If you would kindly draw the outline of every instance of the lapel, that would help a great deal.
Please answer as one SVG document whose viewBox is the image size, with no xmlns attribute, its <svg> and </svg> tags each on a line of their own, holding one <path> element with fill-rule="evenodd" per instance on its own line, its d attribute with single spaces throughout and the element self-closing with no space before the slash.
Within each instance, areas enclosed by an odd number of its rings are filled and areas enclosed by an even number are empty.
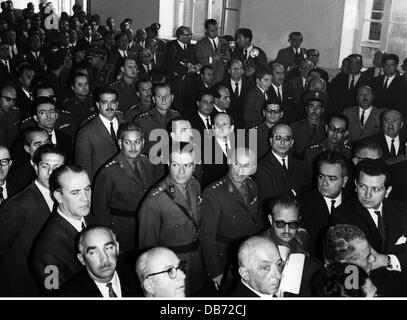
<svg viewBox="0 0 407 320">
<path fill-rule="evenodd" d="M 115 146 L 116 148 L 116 145 L 112 137 L 105 126 L 104 125 L 102 121 L 98 115 L 97 114 L 94 121 L 95 123 L 95 127 L 98 132 L 99 137 L 107 141 L 109 141 L 109 144 L 111 144 Z M 119 123 L 120 125 L 120 120 Z"/>
<path fill-rule="evenodd" d="M 372 127 L 374 120 L 376 119 L 377 113 L 378 112 L 376 108 L 372 107 L 372 110 L 370 114 L 363 127 L 363 129 Z M 357 108 L 357 117 L 359 121 L 359 126 L 360 124 L 359 114 L 358 111 L 359 111 Z"/>
<path fill-rule="evenodd" d="M 34 193 L 36 197 L 38 200 L 38 204 L 40 204 L 42 208 L 41 207 L 41 211 L 46 212 L 49 214 L 51 214 L 51 212 L 45 199 L 42 194 L 38 188 L 33 181 L 30 187 L 30 188 Z"/>
<path fill-rule="evenodd" d="M 211 53 L 211 55 L 217 54 L 216 53 L 214 49 L 212 39 L 209 39 L 206 35 L 205 37 L 205 42 L 208 48 Z M 218 48 L 220 44 L 220 40 L 218 46 Z"/>
<path fill-rule="evenodd" d="M 360 217 L 364 222 L 372 238 L 372 243 L 371 243 L 376 249 L 377 250 L 381 250 L 382 246 L 382 240 L 378 228 L 374 222 L 368 210 L 362 206 L 356 198 L 357 205 L 359 209 L 357 212 L 360 213 Z M 382 213 L 383 217 L 384 217 L 383 211 Z"/>
<path fill-rule="evenodd" d="M 143 182 L 138 178 L 130 164 L 125 158 L 122 153 L 123 152 L 119 152 L 118 154 L 114 159 L 118 161 L 120 166 L 120 167 L 126 176 L 127 176 L 141 184 L 143 184 Z"/>
<path fill-rule="evenodd" d="M 317 219 L 316 219 L 312 221 L 317 221 L 322 225 L 328 225 L 329 223 L 330 217 L 329 210 L 325 201 L 323 197 L 318 191 L 319 190 L 315 189 L 315 196 L 316 206 L 317 208 L 321 208 L 322 209 L 315 212 L 316 214 L 320 213 L 320 215 L 318 215 Z"/>
</svg>

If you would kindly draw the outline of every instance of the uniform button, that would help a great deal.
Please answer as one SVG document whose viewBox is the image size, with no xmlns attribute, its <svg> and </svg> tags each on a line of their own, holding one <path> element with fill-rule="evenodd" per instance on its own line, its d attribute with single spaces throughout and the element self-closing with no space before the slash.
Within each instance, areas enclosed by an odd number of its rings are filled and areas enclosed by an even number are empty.
<svg viewBox="0 0 407 320">
<path fill-rule="evenodd" d="M 234 214 L 233 216 L 234 220 L 236 217 Z"/>
<path fill-rule="evenodd" d="M 179 228 L 179 226 L 177 225 L 175 225 L 175 228 Z"/>
</svg>

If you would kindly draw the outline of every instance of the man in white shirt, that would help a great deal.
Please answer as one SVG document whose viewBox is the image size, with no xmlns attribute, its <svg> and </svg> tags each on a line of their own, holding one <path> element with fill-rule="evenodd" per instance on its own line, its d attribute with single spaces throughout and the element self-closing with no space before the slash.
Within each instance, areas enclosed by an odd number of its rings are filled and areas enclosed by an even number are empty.
<svg viewBox="0 0 407 320">
<path fill-rule="evenodd" d="M 54 203 L 49 190 L 49 179 L 52 172 L 57 168 L 63 165 L 65 161 L 65 155 L 49 143 L 38 148 L 35 153 L 33 161 L 36 173 L 36 179 L 26 188 L 21 192 L 5 201 L 0 210 L 0 285 L 0 296 L 38 296 L 39 292 L 28 268 L 28 255 L 34 241 L 49 218 L 53 209 Z"/>
<path fill-rule="evenodd" d="M 91 184 L 88 175 L 84 169 L 80 167 L 72 165 L 64 165 L 55 170 L 49 179 L 50 191 L 53 197 L 58 202 L 58 207 L 54 213 L 44 226 L 32 248 L 32 255 L 30 260 L 30 264 L 37 282 L 39 288 L 44 294 L 48 294 L 53 291 L 59 289 L 61 285 L 80 270 L 81 264 L 75 258 L 75 240 L 79 232 L 87 226 L 89 221 L 84 219 L 90 214 L 91 196 Z M 49 269 L 49 266 L 54 266 L 54 269 Z"/>
<path fill-rule="evenodd" d="M 115 298 L 134 296 L 131 290 L 137 287 L 137 280 L 133 265 L 128 264 L 129 273 L 125 272 L 121 264 L 118 263 L 119 247 L 116 237 L 112 230 L 104 226 L 93 225 L 86 228 L 81 232 L 77 245 L 77 258 L 84 267 L 81 271 L 74 276 L 61 288 L 60 293 L 63 296 L 76 297 L 92 297 Z"/>
<path fill-rule="evenodd" d="M 257 236 L 253 236 L 242 243 L 239 248 L 238 254 L 239 272 L 241 279 L 236 288 L 232 293 L 232 296 L 239 297 L 254 297 L 271 298 L 275 296 L 279 288 L 284 264 L 277 247 L 272 241 L 266 238 Z"/>
</svg>

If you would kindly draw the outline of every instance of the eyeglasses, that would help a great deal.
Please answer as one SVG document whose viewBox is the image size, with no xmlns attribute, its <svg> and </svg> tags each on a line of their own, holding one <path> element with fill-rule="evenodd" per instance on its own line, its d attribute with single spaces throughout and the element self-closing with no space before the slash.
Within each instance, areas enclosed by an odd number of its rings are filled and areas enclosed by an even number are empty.
<svg viewBox="0 0 407 320">
<path fill-rule="evenodd" d="M 244 68 L 240 67 L 231 67 L 230 69 L 234 71 L 242 70 Z"/>
<path fill-rule="evenodd" d="M 214 128 L 218 129 L 222 129 L 229 128 L 230 126 L 230 124 L 224 123 L 216 123 L 215 125 L 214 123 Z"/>
<path fill-rule="evenodd" d="M 5 166 L 9 165 L 9 164 L 11 160 L 10 158 L 3 158 L 5 159 L 0 159 L 0 164 L 1 166 Z"/>
<path fill-rule="evenodd" d="M 294 138 L 292 136 L 288 136 L 274 135 L 273 138 L 277 141 L 285 140 L 283 141 L 287 142 L 292 142 L 290 141 Z"/>
<path fill-rule="evenodd" d="M 332 131 L 340 134 L 344 134 L 346 131 L 345 129 L 339 128 L 334 127 L 336 126 L 330 125 L 328 127 L 330 131 Z"/>
<path fill-rule="evenodd" d="M 304 69 L 311 69 L 314 67 L 312 66 L 302 66 L 299 68 Z"/>
<path fill-rule="evenodd" d="M 16 98 L 12 98 L 7 96 L 0 96 L 5 99 L 7 103 L 11 103 L 10 102 L 14 103 L 16 102 Z"/>
<path fill-rule="evenodd" d="M 178 271 L 179 270 L 180 270 L 185 273 L 186 273 L 187 269 L 187 262 L 185 261 L 180 261 L 178 267 L 172 267 L 162 271 L 150 274 L 146 276 L 146 279 L 152 276 L 158 275 L 163 273 L 167 273 L 170 279 L 174 279 L 177 277 Z"/>
<path fill-rule="evenodd" d="M 281 114 L 282 110 L 276 110 L 270 109 L 272 110 L 266 110 L 264 111 L 268 114 Z"/>
<path fill-rule="evenodd" d="M 282 220 L 276 220 L 274 222 L 277 228 L 281 229 L 285 228 L 286 225 L 288 225 L 290 229 L 297 229 L 299 225 L 299 223 L 298 221 L 286 222 Z"/>
<path fill-rule="evenodd" d="M 183 34 L 181 35 L 188 36 L 189 37 L 193 35 L 192 33 L 186 33 L 188 34 Z"/>
</svg>

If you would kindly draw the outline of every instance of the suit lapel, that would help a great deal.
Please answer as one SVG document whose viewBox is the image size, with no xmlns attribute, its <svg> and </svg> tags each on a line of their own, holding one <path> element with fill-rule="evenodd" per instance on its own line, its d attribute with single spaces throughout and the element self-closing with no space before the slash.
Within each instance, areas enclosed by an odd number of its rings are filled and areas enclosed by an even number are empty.
<svg viewBox="0 0 407 320">
<path fill-rule="evenodd" d="M 51 212 L 46 201 L 44 197 L 38 188 L 35 184 L 34 182 L 33 182 L 30 187 L 33 191 L 35 193 L 36 197 L 41 205 L 43 211 L 48 213 L 49 215 Z"/>
<path fill-rule="evenodd" d="M 362 219 L 365 223 L 368 229 L 372 236 L 372 245 L 379 251 L 382 247 L 382 240 L 378 228 L 374 222 L 368 210 L 365 208 L 357 201 L 357 205 L 359 208 L 358 212 L 360 212 L 360 215 Z"/>
<path fill-rule="evenodd" d="M 97 114 L 95 121 L 95 125 L 100 135 L 100 137 L 102 137 L 107 141 L 109 141 L 109 144 L 116 146 L 115 142 L 114 142 L 112 137 L 103 123 L 99 116 Z"/>
</svg>

